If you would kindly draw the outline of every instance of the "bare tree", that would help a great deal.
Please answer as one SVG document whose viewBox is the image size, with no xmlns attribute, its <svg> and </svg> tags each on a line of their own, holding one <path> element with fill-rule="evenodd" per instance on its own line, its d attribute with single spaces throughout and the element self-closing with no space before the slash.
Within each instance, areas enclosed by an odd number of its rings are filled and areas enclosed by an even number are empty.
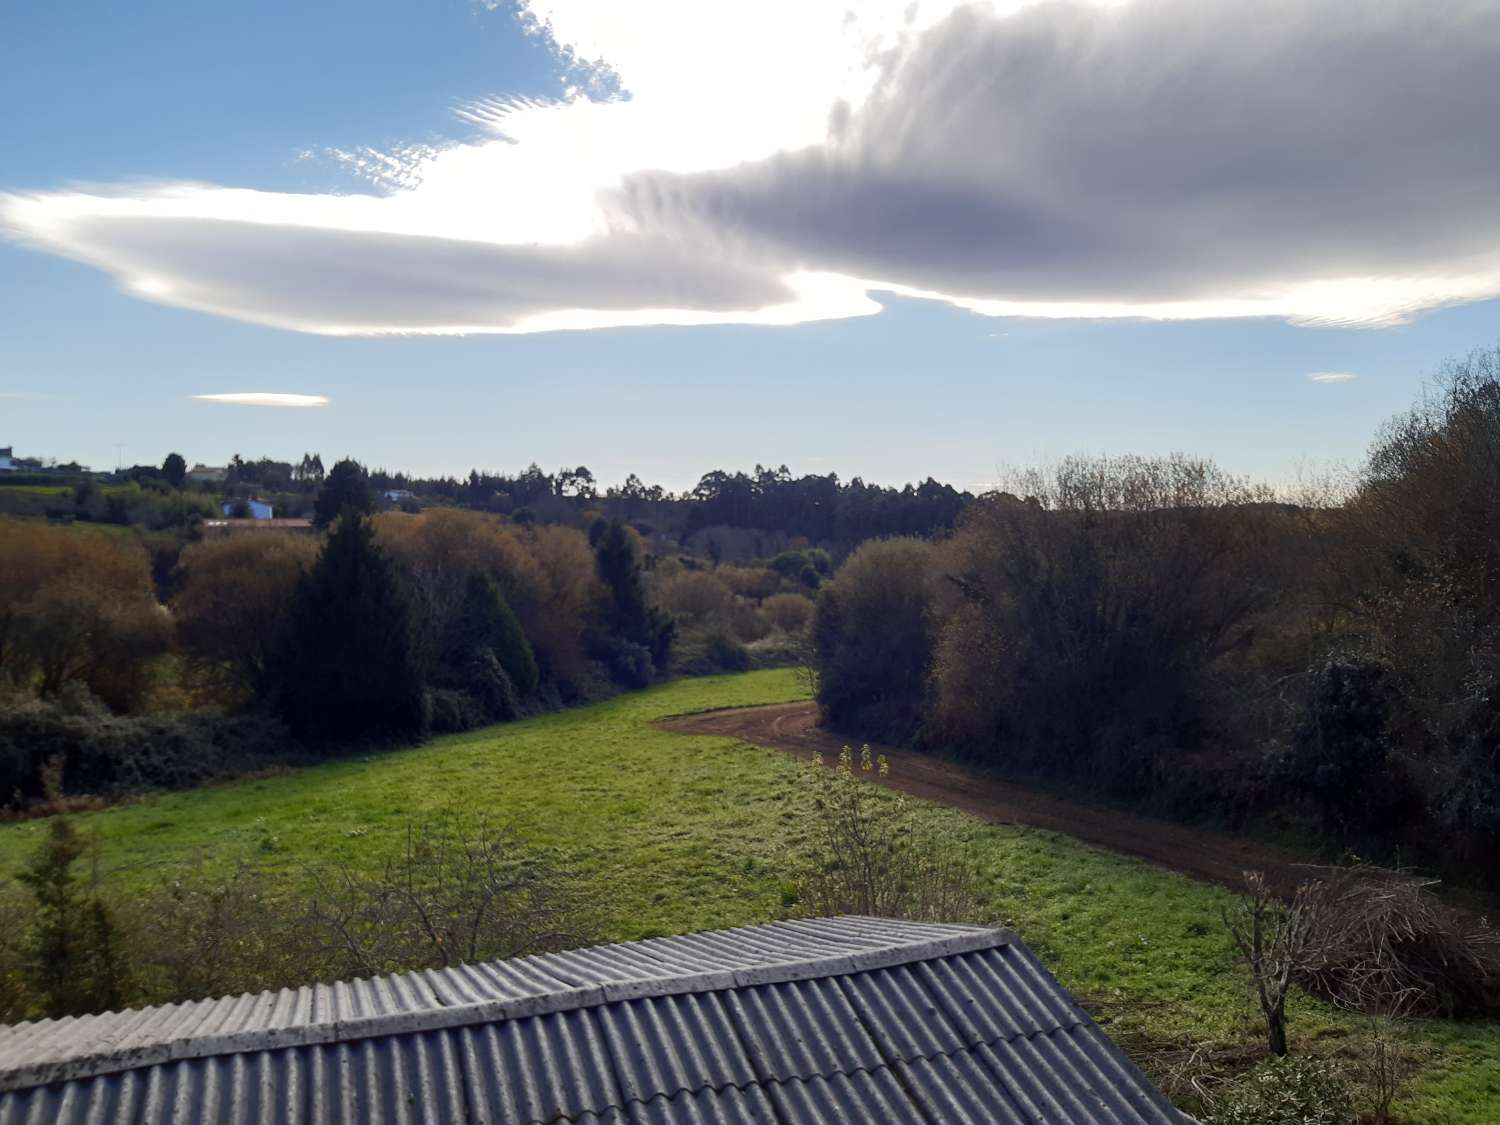
<svg viewBox="0 0 1500 1125">
<path fill-rule="evenodd" d="M 1267 1026 L 1269 1050 L 1278 1057 L 1287 1055 L 1286 998 L 1295 976 L 1317 968 L 1322 960 L 1317 940 L 1318 918 L 1324 903 L 1323 884 L 1314 882 L 1301 884 L 1289 902 L 1283 900 L 1271 890 L 1260 872 L 1245 872 L 1246 889 L 1235 906 L 1223 909 L 1223 919 L 1243 962 L 1250 968 Z"/>
</svg>

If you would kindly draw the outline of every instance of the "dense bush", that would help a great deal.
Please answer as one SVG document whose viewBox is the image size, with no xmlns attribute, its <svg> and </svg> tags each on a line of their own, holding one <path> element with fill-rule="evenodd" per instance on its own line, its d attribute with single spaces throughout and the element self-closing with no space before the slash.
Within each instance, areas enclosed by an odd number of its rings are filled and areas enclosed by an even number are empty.
<svg viewBox="0 0 1500 1125">
<path fill-rule="evenodd" d="M 724 630 L 688 631 L 674 646 L 672 668 L 675 673 L 686 675 L 705 675 L 743 671 L 752 667 L 748 647 Z"/>
<path fill-rule="evenodd" d="M 0 706 L 0 805 L 21 809 L 50 795 L 44 774 L 51 762 L 61 770 L 56 783 L 67 793 L 114 797 L 147 790 L 187 788 L 213 779 L 297 760 L 300 753 L 282 723 L 262 715 L 226 716 L 207 710 L 181 714 L 113 716 L 100 709 L 79 711 L 57 703 L 32 701 Z"/>
<path fill-rule="evenodd" d="M 1349 1082 L 1337 1064 L 1326 1060 L 1308 1057 L 1273 1058 L 1256 1067 L 1217 1096 L 1205 1125 L 1354 1125 L 1356 1116 Z"/>
<path fill-rule="evenodd" d="M 784 633 L 800 635 L 806 632 L 813 618 L 814 604 L 810 598 L 799 594 L 778 594 L 766 599 L 761 607 L 771 625 Z"/>
<path fill-rule="evenodd" d="M 1339 656 L 1331 658 L 1312 673 L 1306 710 L 1294 733 L 1292 747 L 1279 764 L 1276 779 L 1310 796 L 1321 807 L 1324 823 L 1340 833 L 1370 825 L 1389 812 L 1387 776 L 1388 745 L 1386 735 L 1388 703 L 1384 668 L 1374 662 Z"/>
</svg>

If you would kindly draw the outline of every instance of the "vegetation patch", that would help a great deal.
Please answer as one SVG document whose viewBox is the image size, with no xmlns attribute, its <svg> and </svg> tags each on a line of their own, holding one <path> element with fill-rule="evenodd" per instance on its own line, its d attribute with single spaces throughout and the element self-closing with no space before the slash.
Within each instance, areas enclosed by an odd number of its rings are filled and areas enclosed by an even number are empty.
<svg viewBox="0 0 1500 1125">
<path fill-rule="evenodd" d="M 785 669 L 677 682 L 585 707 L 434 740 L 421 747 L 165 796 L 74 817 L 80 835 L 98 838 L 102 887 L 109 898 L 152 894 L 171 879 L 207 871 L 226 881 L 250 862 L 264 891 L 308 885 L 311 867 L 332 864 L 360 886 L 379 876 L 390 856 L 403 854 L 409 829 L 458 807 L 472 832 L 485 823 L 572 875 L 598 912 L 590 927 L 599 940 L 620 940 L 766 921 L 799 911 L 805 860 L 820 847 L 806 765 L 783 755 L 714 736 L 688 737 L 655 729 L 651 723 L 669 715 L 806 698 L 801 678 Z M 1115 1037 L 1159 1079 L 1187 1053 L 1212 1064 L 1206 1089 L 1264 1058 L 1262 1018 L 1219 915 L 1231 894 L 1051 833 L 983 824 L 956 812 L 909 800 L 902 818 L 934 848 L 973 857 L 976 913 L 982 920 L 1010 924 Z M 1500 1095 L 1500 1024 L 1433 1020 L 1416 1023 L 1411 1034 L 1423 1066 L 1396 1105 L 1395 1119 L 1412 1122 L 1487 1122 Z M 1288 1001 L 1290 1052 L 1354 1064 L 1366 1052 L 1367 1022 L 1294 989 Z M 0 826 L 0 869 L 9 884 L 47 834 L 47 821 Z M 898 800 L 872 787 L 872 801 Z"/>
</svg>

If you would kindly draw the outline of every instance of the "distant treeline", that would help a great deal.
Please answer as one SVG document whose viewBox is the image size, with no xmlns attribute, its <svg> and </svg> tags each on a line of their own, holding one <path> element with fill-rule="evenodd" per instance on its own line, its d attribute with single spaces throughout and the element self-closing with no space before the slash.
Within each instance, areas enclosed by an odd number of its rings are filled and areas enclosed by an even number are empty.
<svg viewBox="0 0 1500 1125">
<path fill-rule="evenodd" d="M 602 487 L 585 465 L 548 472 L 533 464 L 515 474 L 473 471 L 466 477 L 423 478 L 382 469 L 368 470 L 368 482 L 375 491 L 409 493 L 406 506 L 414 510 L 437 503 L 509 516 L 521 522 L 577 523 L 582 513 L 589 512 L 644 525 L 650 531 L 684 540 L 708 528 L 748 529 L 845 549 L 873 536 L 927 535 L 951 529 L 973 495 L 932 479 L 898 488 L 867 483 L 858 476 L 845 483 L 837 474 L 794 476 L 786 466 L 772 469 L 757 465 L 752 473 L 715 470 L 704 475 L 693 489 L 678 495 L 631 474 L 621 485 Z M 224 481 L 196 486 L 229 497 L 262 496 L 276 503 L 278 516 L 309 517 L 329 472 L 319 454 L 306 454 L 297 462 L 232 457 Z M 151 465 L 134 466 L 112 476 L 146 489 L 160 483 L 183 485 L 180 457 L 172 473 Z"/>
<path fill-rule="evenodd" d="M 1491 882 L 1500 874 L 1500 352 L 1499 348 L 1447 366 L 1423 400 L 1380 432 L 1361 473 L 1338 488 L 1311 489 L 1294 504 L 1193 458 L 1077 458 L 1019 477 L 1009 490 L 975 500 L 948 536 L 872 540 L 855 551 L 820 592 L 814 626 L 821 703 L 830 722 L 853 735 L 946 750 L 1014 774 L 1050 776 L 1186 816 L 1210 816 L 1317 833 L 1330 845 L 1448 867 Z"/>
</svg>

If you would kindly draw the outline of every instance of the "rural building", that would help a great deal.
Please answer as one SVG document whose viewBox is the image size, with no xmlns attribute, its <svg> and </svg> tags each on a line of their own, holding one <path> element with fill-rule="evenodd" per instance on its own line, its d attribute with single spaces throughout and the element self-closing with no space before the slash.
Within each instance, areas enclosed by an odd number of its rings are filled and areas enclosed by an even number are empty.
<svg viewBox="0 0 1500 1125">
<path fill-rule="evenodd" d="M 0 1028 L 0 1121 L 273 1121 L 664 1122 L 788 1123 L 855 1122 L 1179 1123 L 1184 1121 L 1009 930 L 847 917 L 783 922 L 329 985 Z"/>
<path fill-rule="evenodd" d="M 186 480 L 192 484 L 222 483 L 227 479 L 228 467 L 209 467 L 200 463 L 193 466 L 186 474 Z"/>
<path fill-rule="evenodd" d="M 383 494 L 385 501 L 392 503 L 399 503 L 406 500 L 415 498 L 415 493 L 409 490 L 403 489 L 386 490 Z"/>
<path fill-rule="evenodd" d="M 18 467 L 13 456 L 13 447 L 0 447 L 0 472 L 17 471 Z"/>
<path fill-rule="evenodd" d="M 274 509 L 272 504 L 266 501 L 258 499 L 226 501 L 221 505 L 222 513 L 226 518 L 234 518 L 235 511 L 243 506 L 248 515 L 238 518 L 247 518 L 257 520 L 271 520 L 274 515 Z"/>
</svg>

